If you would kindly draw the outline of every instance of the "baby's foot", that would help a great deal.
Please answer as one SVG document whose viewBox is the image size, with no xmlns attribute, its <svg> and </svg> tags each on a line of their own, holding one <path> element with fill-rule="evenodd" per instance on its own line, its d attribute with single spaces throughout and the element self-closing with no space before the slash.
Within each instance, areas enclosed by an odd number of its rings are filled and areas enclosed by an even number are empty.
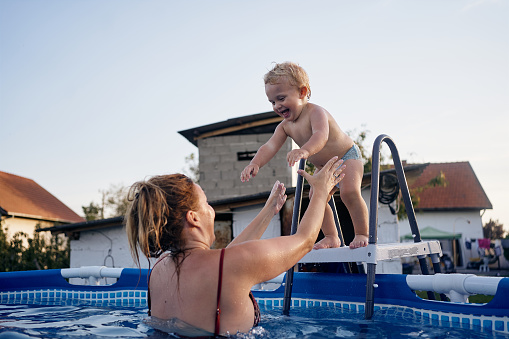
<svg viewBox="0 0 509 339">
<path fill-rule="evenodd" d="M 317 249 L 332 248 L 336 248 L 341 246 L 341 242 L 338 236 L 325 236 L 324 238 L 314 245 L 313 249 Z"/>
<path fill-rule="evenodd" d="M 350 249 L 353 249 L 361 247 L 366 247 L 368 244 L 368 237 L 365 235 L 358 235 L 360 234 L 356 235 L 349 245 Z"/>
</svg>

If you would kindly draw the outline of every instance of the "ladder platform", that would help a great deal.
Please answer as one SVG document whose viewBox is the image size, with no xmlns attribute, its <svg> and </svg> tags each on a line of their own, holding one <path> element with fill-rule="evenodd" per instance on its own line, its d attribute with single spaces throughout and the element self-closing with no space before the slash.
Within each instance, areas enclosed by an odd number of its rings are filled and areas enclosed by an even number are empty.
<svg viewBox="0 0 509 339">
<path fill-rule="evenodd" d="M 376 244 L 370 244 L 366 247 L 351 249 L 346 246 L 335 248 L 313 250 L 304 256 L 298 263 L 312 263 L 335 262 L 363 262 L 376 264 L 379 261 L 408 257 L 435 254 L 442 256 L 442 252 L 439 240 L 433 240 L 431 241 L 424 241 L 416 243 L 398 243 Z"/>
</svg>

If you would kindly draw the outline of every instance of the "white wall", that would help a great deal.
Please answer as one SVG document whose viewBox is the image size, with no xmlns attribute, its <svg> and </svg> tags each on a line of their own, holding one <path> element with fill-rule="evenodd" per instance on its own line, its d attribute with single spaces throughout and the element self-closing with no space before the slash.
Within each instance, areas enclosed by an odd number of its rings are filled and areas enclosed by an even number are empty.
<svg viewBox="0 0 509 339">
<path fill-rule="evenodd" d="M 377 242 L 381 244 L 392 243 L 396 243 L 400 242 L 400 231 L 397 216 L 392 214 L 388 205 L 378 203 Z M 381 261 L 377 263 L 376 272 L 377 274 L 381 273 L 388 274 L 402 274 L 402 264 L 401 259 L 394 259 L 396 260 Z M 362 190 L 362 195 L 367 205 L 369 212 L 370 208 L 370 187 Z"/>
<path fill-rule="evenodd" d="M 97 230 L 81 231 L 79 240 L 71 240 L 70 268 L 77 268 L 85 266 L 99 266 L 129 268 L 137 268 L 132 257 L 129 249 L 126 231 L 123 226 L 116 226 Z M 144 255 L 140 253 L 140 268 L 149 268 L 148 260 Z M 73 284 L 87 284 L 86 280 L 79 278 L 72 278 L 68 281 Z M 113 278 L 100 279 L 100 284 L 109 284 L 113 283 L 117 280 Z M 151 266 L 153 266 L 157 259 L 150 258 Z"/>
<path fill-rule="evenodd" d="M 262 204 L 258 205 L 239 208 L 233 210 L 233 237 L 238 236 L 249 224 L 263 208 Z M 262 236 L 262 239 L 266 239 L 281 236 L 281 226 L 280 217 L 277 213 L 271 220 L 271 222 Z"/>
<path fill-rule="evenodd" d="M 129 248 L 125 228 L 120 226 L 115 226 L 99 230 L 81 231 L 79 240 L 71 240 L 71 249 L 70 268 L 76 268 L 86 266 L 99 266 L 116 267 L 133 268 L 137 267 L 132 258 Z M 148 268 L 148 261 L 142 254 L 140 257 L 140 264 L 142 268 Z"/>
</svg>

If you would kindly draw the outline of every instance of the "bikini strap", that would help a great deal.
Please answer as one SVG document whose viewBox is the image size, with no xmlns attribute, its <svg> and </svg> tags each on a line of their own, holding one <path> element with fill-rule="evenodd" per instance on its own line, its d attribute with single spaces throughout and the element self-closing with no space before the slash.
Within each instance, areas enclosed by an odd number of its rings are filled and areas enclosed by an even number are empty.
<svg viewBox="0 0 509 339">
<path fill-rule="evenodd" d="M 222 281 L 223 265 L 225 248 L 221 249 L 219 268 L 218 284 L 217 295 L 217 300 L 216 317 L 214 334 L 217 336 L 219 335 L 220 327 L 220 302 L 222 286 Z"/>
<path fill-rule="evenodd" d="M 147 298 L 148 310 L 147 312 L 148 316 L 151 316 L 151 305 L 150 286 L 150 280 L 151 274 L 157 264 L 163 260 L 166 256 L 162 257 L 156 262 L 152 268 L 153 269 L 149 269 L 148 279 L 147 284 Z"/>
</svg>

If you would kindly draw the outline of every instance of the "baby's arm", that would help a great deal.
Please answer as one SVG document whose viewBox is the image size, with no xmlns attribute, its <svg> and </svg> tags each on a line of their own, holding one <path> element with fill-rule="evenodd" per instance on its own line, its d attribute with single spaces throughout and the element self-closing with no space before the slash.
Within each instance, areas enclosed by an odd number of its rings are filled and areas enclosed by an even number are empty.
<svg viewBox="0 0 509 339">
<path fill-rule="evenodd" d="M 301 159 L 306 159 L 322 150 L 328 141 L 329 133 L 329 126 L 327 114 L 323 110 L 322 108 L 316 108 L 314 111 L 310 112 L 311 136 L 305 144 L 299 149 L 293 150 L 287 154 L 287 158 L 289 165 L 292 166 Z"/>
<path fill-rule="evenodd" d="M 274 156 L 279 150 L 282 146 L 286 140 L 287 136 L 280 123 L 280 125 L 277 126 L 275 131 L 271 138 L 263 145 L 259 149 L 256 154 L 254 158 L 251 160 L 249 165 L 245 167 L 241 174 L 240 178 L 242 182 L 249 181 L 250 178 L 256 176 L 260 168 L 267 164 Z"/>
</svg>

